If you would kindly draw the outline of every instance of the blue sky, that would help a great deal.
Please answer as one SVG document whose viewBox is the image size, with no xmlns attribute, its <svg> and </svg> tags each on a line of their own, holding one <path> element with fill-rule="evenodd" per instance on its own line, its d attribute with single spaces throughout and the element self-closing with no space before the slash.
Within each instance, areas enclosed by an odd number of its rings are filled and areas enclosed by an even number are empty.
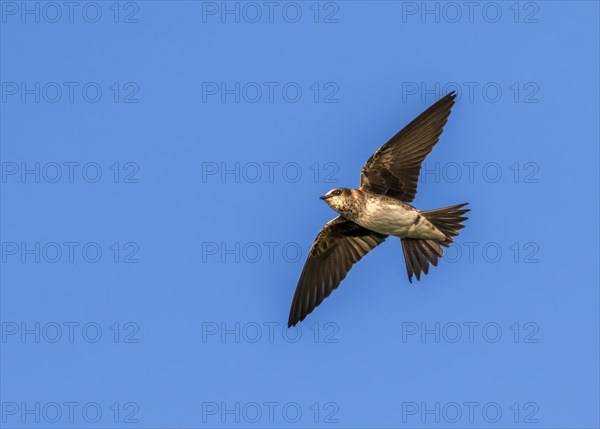
<svg viewBox="0 0 600 429">
<path fill-rule="evenodd" d="M 253 427 L 445 427 L 593 428 L 599 426 L 598 163 L 599 121 L 598 6 L 597 2 L 250 2 L 141 1 L 76 3 L 1 2 L 1 93 L 1 418 L 3 427 L 142 427 L 146 428 Z M 358 187 L 360 168 L 374 151 L 430 104 L 453 89 L 459 96 L 440 142 L 425 161 L 414 206 L 425 210 L 470 201 L 470 219 L 443 261 L 419 282 L 408 283 L 399 239 L 389 239 L 355 266 L 339 288 L 295 330 L 285 328 L 290 304 L 309 247 L 322 225 L 336 215 L 317 197 L 338 186 Z"/>
</svg>

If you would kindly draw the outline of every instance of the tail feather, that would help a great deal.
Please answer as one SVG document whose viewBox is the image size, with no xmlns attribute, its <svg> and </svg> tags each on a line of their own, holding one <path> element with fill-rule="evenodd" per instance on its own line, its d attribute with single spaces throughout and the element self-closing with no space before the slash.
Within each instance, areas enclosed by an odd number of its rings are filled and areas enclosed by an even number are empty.
<svg viewBox="0 0 600 429">
<path fill-rule="evenodd" d="M 446 236 L 446 240 L 431 240 L 404 238 L 401 239 L 402 247 L 409 280 L 412 284 L 413 273 L 419 281 L 421 272 L 428 274 L 430 262 L 433 266 L 437 266 L 439 258 L 443 257 L 443 251 L 442 246 L 447 247 L 453 242 L 453 238 L 458 235 L 458 231 L 465 227 L 461 223 L 468 219 L 465 215 L 470 209 L 462 209 L 467 203 L 457 205 L 423 212 L 422 215 Z"/>
<path fill-rule="evenodd" d="M 462 208 L 469 203 L 464 203 L 457 205 L 433 210 L 425 211 L 422 213 L 425 217 L 431 223 L 446 236 L 446 240 L 438 242 L 443 246 L 448 247 L 453 241 L 453 237 L 457 236 L 460 229 L 464 228 L 463 222 L 467 220 L 468 218 L 464 216 L 470 210 Z"/>
<path fill-rule="evenodd" d="M 442 250 L 440 245 L 436 242 L 432 240 L 426 240 L 406 238 L 402 238 L 401 240 L 406 267 L 411 284 L 413 273 L 419 281 L 420 279 L 421 272 L 428 274 L 430 262 L 433 266 L 437 266 L 438 260 L 442 255 Z"/>
</svg>

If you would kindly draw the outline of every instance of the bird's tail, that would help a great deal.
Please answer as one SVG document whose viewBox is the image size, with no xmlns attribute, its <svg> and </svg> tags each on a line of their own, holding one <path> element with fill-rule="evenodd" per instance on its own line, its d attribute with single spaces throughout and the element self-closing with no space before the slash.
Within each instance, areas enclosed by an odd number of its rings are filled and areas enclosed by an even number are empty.
<svg viewBox="0 0 600 429">
<path fill-rule="evenodd" d="M 428 274 L 430 262 L 433 266 L 437 266 L 438 261 L 443 255 L 442 246 L 447 247 L 453 242 L 453 238 L 458 235 L 458 231 L 465 227 L 461 223 L 468 219 L 464 215 L 470 210 L 462 208 L 469 203 L 464 203 L 458 205 L 432 210 L 422 212 L 423 216 L 440 231 L 446 236 L 446 240 L 429 240 L 405 238 L 401 239 L 405 262 L 410 282 L 412 283 L 413 273 L 419 281 L 421 272 Z"/>
</svg>

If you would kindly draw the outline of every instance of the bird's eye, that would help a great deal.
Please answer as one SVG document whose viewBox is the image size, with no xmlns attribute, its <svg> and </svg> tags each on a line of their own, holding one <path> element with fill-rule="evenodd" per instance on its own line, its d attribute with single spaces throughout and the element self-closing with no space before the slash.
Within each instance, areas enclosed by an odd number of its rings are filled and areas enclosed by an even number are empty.
<svg viewBox="0 0 600 429">
<path fill-rule="evenodd" d="M 335 190 L 333 193 L 334 196 L 339 196 L 341 193 L 341 191 L 339 190 Z"/>
</svg>

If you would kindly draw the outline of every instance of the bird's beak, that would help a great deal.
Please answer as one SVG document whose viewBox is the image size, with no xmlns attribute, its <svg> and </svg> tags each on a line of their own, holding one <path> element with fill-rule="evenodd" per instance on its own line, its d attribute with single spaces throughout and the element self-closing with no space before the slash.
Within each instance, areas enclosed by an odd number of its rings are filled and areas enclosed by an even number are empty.
<svg viewBox="0 0 600 429">
<path fill-rule="evenodd" d="M 325 195 L 318 197 L 323 200 L 326 200 L 331 196 Z"/>
</svg>

